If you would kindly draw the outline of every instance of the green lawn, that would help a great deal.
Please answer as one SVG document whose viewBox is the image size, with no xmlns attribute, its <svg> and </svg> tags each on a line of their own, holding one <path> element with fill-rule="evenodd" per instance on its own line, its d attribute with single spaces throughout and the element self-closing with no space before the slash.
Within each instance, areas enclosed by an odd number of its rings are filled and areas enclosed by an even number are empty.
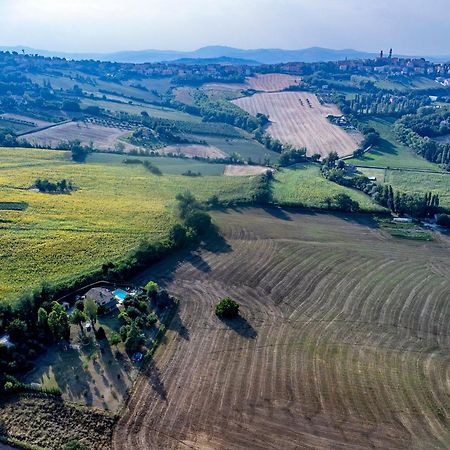
<svg viewBox="0 0 450 450">
<path fill-rule="evenodd" d="M 372 202 L 369 196 L 355 190 L 344 187 L 327 180 L 321 175 L 319 166 L 313 165 L 298 165 L 294 168 L 284 169 L 275 175 L 275 180 L 273 186 L 273 198 L 276 203 L 285 204 L 301 204 L 307 207 L 325 207 L 325 199 L 340 193 L 346 193 L 359 203 L 362 210 L 367 211 L 383 211 L 382 207 Z"/>
<path fill-rule="evenodd" d="M 372 127 L 380 133 L 381 140 L 379 144 L 370 151 L 366 153 L 360 158 L 356 158 L 348 159 L 347 162 L 351 164 L 378 167 L 407 168 L 439 170 L 439 165 L 432 163 L 417 155 L 407 147 L 399 143 L 396 139 L 393 130 L 393 125 L 396 119 L 390 118 L 372 118 L 363 120 L 368 126 Z"/>
</svg>

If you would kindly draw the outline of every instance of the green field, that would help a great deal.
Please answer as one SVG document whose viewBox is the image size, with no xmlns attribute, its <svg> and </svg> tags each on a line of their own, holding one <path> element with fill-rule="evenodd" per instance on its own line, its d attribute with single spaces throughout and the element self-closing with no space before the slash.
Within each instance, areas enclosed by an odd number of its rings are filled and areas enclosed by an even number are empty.
<svg viewBox="0 0 450 450">
<path fill-rule="evenodd" d="M 307 207 L 325 207 L 325 199 L 340 193 L 346 193 L 359 203 L 362 210 L 367 211 L 383 211 L 382 207 L 372 202 L 369 196 L 357 191 L 341 186 L 326 179 L 321 175 L 319 166 L 313 165 L 298 165 L 294 168 L 290 169 L 284 169 L 276 174 L 273 186 L 273 199 L 275 203 L 284 204 L 301 204 Z"/>
<path fill-rule="evenodd" d="M 412 171 L 395 170 L 373 169 L 360 169 L 366 176 L 376 176 L 377 182 L 389 184 L 396 190 L 403 192 L 422 194 L 430 192 L 434 194 L 438 194 L 440 198 L 440 205 L 446 208 L 450 208 L 450 174 L 443 172 L 442 174 L 438 173 L 431 173 Z"/>
<path fill-rule="evenodd" d="M 366 153 L 360 158 L 356 158 L 348 159 L 347 162 L 351 164 L 378 167 L 406 168 L 439 170 L 439 165 L 432 163 L 417 155 L 407 147 L 399 143 L 396 139 L 392 128 L 395 121 L 393 118 L 374 118 L 360 121 L 375 129 L 379 133 L 381 138 L 380 143 L 376 145 L 373 149 Z"/>
<path fill-rule="evenodd" d="M 160 169 L 164 174 L 175 175 L 181 175 L 189 170 L 196 173 L 200 172 L 201 175 L 212 176 L 216 176 L 223 175 L 225 164 L 210 163 L 191 159 L 187 159 L 164 157 L 128 156 L 110 153 L 93 153 L 88 158 L 88 163 L 93 164 L 123 165 L 124 159 L 137 159 L 143 161 L 149 161 Z M 135 165 L 128 165 L 128 167 L 135 167 Z"/>
<path fill-rule="evenodd" d="M 218 148 L 229 155 L 233 153 L 237 153 L 243 157 L 246 161 L 249 157 L 255 162 L 263 164 L 265 155 L 268 156 L 272 164 L 278 161 L 279 157 L 279 154 L 268 149 L 258 142 L 249 137 L 237 138 L 226 138 L 218 136 L 197 136 L 197 138 L 205 139 L 204 140 L 210 145 Z"/>
<path fill-rule="evenodd" d="M 45 280 L 56 282 L 98 267 L 105 260 L 122 256 L 144 239 L 156 240 L 166 236 L 168 229 L 175 221 L 174 211 L 175 195 L 189 188 L 201 201 L 215 194 L 225 201 L 246 198 L 252 185 L 251 177 L 224 177 L 214 176 L 190 177 L 169 174 L 160 176 L 153 175 L 140 165 L 128 165 L 119 163 L 120 156 L 111 164 L 114 155 L 96 155 L 85 164 L 76 164 L 70 161 L 66 152 L 28 149 L 0 149 L 0 202 L 25 202 L 29 206 L 23 210 L 0 210 L 0 258 L 2 269 L 0 273 L 0 300 L 10 300 L 22 291 L 29 290 Z M 69 195 L 55 195 L 36 192 L 28 189 L 37 178 L 47 178 L 54 181 L 66 178 L 79 188 Z M 181 172 L 189 168 L 194 171 L 223 170 L 222 166 L 204 165 L 189 161 L 161 158 L 158 163 L 163 171 Z"/>
<path fill-rule="evenodd" d="M 42 85 L 48 81 L 54 89 L 72 90 L 76 84 L 87 94 L 91 94 L 111 96 L 111 94 L 106 94 L 100 91 L 107 91 L 114 92 L 118 95 L 124 97 L 134 97 L 146 102 L 153 102 L 160 99 L 152 91 L 156 91 L 159 93 L 164 93 L 170 88 L 170 78 L 152 78 L 145 80 L 132 80 L 120 83 L 109 82 L 94 76 L 89 77 L 94 80 L 95 85 L 78 80 L 77 77 L 87 77 L 82 72 L 62 70 L 62 76 L 34 74 L 28 74 L 29 78 L 36 83 Z M 132 83 L 139 84 L 145 86 L 148 90 L 144 90 L 131 86 Z"/>
<path fill-rule="evenodd" d="M 81 100 L 81 107 L 96 106 L 114 112 L 123 112 L 136 115 L 140 115 L 142 111 L 145 111 L 152 117 L 177 121 L 195 122 L 200 123 L 202 118 L 169 108 L 156 106 L 155 105 L 141 104 L 133 102 L 133 104 L 104 100 L 97 100 L 86 98 Z"/>
</svg>

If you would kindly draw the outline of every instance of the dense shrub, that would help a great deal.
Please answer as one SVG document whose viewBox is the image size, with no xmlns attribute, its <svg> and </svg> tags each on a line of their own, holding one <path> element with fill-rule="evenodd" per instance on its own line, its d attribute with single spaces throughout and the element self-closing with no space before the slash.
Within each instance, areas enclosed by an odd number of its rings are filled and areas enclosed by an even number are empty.
<svg viewBox="0 0 450 450">
<path fill-rule="evenodd" d="M 235 301 L 229 297 L 225 297 L 216 304 L 215 309 L 215 313 L 218 317 L 223 318 L 228 318 L 228 319 L 237 317 L 239 313 L 239 304 Z"/>
</svg>

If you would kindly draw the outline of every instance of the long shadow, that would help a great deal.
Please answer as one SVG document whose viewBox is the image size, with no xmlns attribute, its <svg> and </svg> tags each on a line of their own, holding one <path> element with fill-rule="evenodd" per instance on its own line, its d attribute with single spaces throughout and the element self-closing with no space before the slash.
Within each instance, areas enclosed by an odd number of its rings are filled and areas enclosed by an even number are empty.
<svg viewBox="0 0 450 450">
<path fill-rule="evenodd" d="M 276 207 L 263 207 L 263 210 L 267 213 L 278 219 L 286 221 L 292 221 L 291 217 L 288 215 L 284 209 Z"/>
<path fill-rule="evenodd" d="M 247 320 L 247 319 L 239 315 L 238 317 L 231 319 L 221 319 L 223 323 L 227 325 L 231 329 L 241 336 L 247 339 L 255 339 L 257 336 L 257 332 Z"/>
<path fill-rule="evenodd" d="M 184 339 L 186 340 L 190 340 L 190 336 L 189 329 L 184 325 L 182 320 L 179 314 L 179 308 L 177 305 L 172 319 L 168 327 L 168 329 L 175 331 Z"/>
<path fill-rule="evenodd" d="M 190 255 L 192 255 L 188 260 L 194 267 L 201 271 L 206 273 L 211 271 L 211 267 L 210 267 L 209 263 L 202 258 L 199 253 L 195 252 L 194 252 Z"/>
<path fill-rule="evenodd" d="M 201 243 L 201 247 L 213 253 L 217 253 L 217 254 L 230 252 L 232 249 L 225 239 L 221 234 L 218 227 L 214 225 L 208 235 L 206 239 Z"/>
<path fill-rule="evenodd" d="M 125 375 L 122 370 L 114 355 L 113 355 L 111 347 L 107 339 L 103 339 L 105 340 L 100 341 L 100 357 L 103 362 L 103 366 L 105 370 L 107 376 L 107 380 L 113 385 L 117 387 L 121 392 L 125 392 L 128 389 L 124 380 Z"/>
<path fill-rule="evenodd" d="M 394 155 L 394 156 L 398 154 L 396 147 L 389 141 L 383 138 L 381 138 L 378 144 L 367 153 L 358 158 L 362 161 L 372 161 L 371 155 Z"/>
<path fill-rule="evenodd" d="M 163 381 L 162 381 L 159 369 L 157 368 L 153 359 L 151 359 L 147 365 L 145 369 L 144 373 L 148 378 L 148 382 L 163 401 L 167 402 L 167 392 L 164 385 Z"/>
</svg>

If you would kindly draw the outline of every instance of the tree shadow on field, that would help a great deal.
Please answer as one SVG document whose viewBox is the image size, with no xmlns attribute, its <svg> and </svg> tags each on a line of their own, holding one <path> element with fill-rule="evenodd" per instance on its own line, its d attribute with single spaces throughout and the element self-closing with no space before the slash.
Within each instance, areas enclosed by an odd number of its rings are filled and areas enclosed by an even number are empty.
<svg viewBox="0 0 450 450">
<path fill-rule="evenodd" d="M 197 269 L 201 271 L 206 273 L 211 271 L 211 268 L 208 262 L 201 256 L 200 252 L 193 251 L 187 260 L 189 263 Z"/>
<path fill-rule="evenodd" d="M 292 218 L 288 215 L 284 209 L 277 207 L 263 207 L 262 209 L 267 213 L 276 218 L 286 221 L 292 221 Z"/>
<path fill-rule="evenodd" d="M 175 311 L 172 319 L 168 327 L 168 329 L 172 330 L 178 333 L 182 338 L 186 340 L 190 340 L 190 336 L 188 328 L 184 325 L 180 316 L 179 311 L 179 306 L 176 306 L 176 310 Z"/>
<path fill-rule="evenodd" d="M 148 378 L 149 383 L 155 391 L 160 397 L 163 401 L 167 402 L 167 392 L 165 388 L 164 384 L 161 378 L 160 370 L 157 367 L 152 357 L 148 363 L 145 370 L 145 374 Z"/>
<path fill-rule="evenodd" d="M 202 243 L 201 248 L 202 248 L 210 252 L 218 254 L 223 253 L 227 253 L 232 251 L 232 248 L 227 242 L 220 232 L 219 228 L 217 226 L 213 225 L 206 239 Z"/>
<path fill-rule="evenodd" d="M 257 332 L 247 320 L 247 319 L 239 315 L 235 318 L 231 319 L 222 318 L 221 321 L 231 329 L 241 336 L 247 339 L 255 339 L 257 336 Z"/>
</svg>

